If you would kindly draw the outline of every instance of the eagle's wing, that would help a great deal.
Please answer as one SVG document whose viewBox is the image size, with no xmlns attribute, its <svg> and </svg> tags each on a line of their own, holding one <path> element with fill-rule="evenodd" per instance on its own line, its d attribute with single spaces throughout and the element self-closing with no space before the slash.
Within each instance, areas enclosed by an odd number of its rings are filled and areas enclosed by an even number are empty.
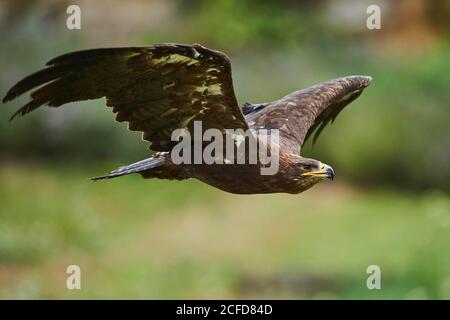
<svg viewBox="0 0 450 320">
<path fill-rule="evenodd" d="M 41 86 L 31 94 L 31 100 L 12 116 L 23 115 L 43 105 L 57 107 L 69 102 L 106 97 L 107 106 L 113 107 L 113 112 L 117 113 L 116 120 L 129 122 L 129 130 L 143 131 L 143 139 L 150 141 L 152 151 L 169 151 L 173 145 L 170 139 L 173 130 L 179 128 L 192 129 L 194 120 L 201 120 L 203 129 L 214 128 L 220 129 L 237 128 L 247 129 L 248 127 L 236 100 L 233 88 L 230 62 L 225 54 L 197 45 L 164 44 L 142 47 L 93 49 L 69 53 L 53 59 L 47 63 L 48 67 L 23 79 L 10 89 L 2 101 L 9 101 L 29 90 Z"/>
<path fill-rule="evenodd" d="M 362 93 L 363 89 L 369 85 L 372 79 L 367 76 L 348 76 L 321 83 L 305 89 L 294 92 L 277 101 L 261 105 L 261 108 L 255 108 L 255 112 L 246 115 L 247 122 L 253 127 L 258 128 L 275 129 L 279 129 L 282 136 L 293 146 L 300 148 L 315 131 L 313 142 L 314 144 L 321 132 L 328 123 L 334 120 L 339 113 L 343 108 L 354 100 Z"/>
</svg>

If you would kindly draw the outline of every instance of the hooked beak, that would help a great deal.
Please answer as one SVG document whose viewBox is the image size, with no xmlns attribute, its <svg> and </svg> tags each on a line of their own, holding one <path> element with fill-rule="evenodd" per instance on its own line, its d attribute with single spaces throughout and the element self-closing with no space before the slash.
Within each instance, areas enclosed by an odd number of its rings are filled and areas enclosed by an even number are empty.
<svg viewBox="0 0 450 320">
<path fill-rule="evenodd" d="M 308 172 L 301 175 L 304 176 L 313 176 L 322 178 L 327 179 L 334 180 L 335 174 L 333 169 L 331 166 L 321 163 L 320 165 L 320 169 L 316 171 Z"/>
</svg>

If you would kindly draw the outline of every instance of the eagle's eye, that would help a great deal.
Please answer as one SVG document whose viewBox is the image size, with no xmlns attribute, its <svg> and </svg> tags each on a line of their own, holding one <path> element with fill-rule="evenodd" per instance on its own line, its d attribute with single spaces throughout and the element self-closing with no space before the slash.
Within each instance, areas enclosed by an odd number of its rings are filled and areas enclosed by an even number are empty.
<svg viewBox="0 0 450 320">
<path fill-rule="evenodd" d="M 307 171 L 310 171 L 312 169 L 312 165 L 304 165 L 304 169 Z"/>
</svg>

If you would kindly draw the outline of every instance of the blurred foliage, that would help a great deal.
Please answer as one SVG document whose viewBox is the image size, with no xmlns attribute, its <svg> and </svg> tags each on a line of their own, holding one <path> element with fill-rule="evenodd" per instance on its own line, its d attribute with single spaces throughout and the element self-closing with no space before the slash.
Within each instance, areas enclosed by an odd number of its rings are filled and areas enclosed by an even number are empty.
<svg viewBox="0 0 450 320">
<path fill-rule="evenodd" d="M 232 50 L 238 48 L 256 46 L 262 47 L 284 45 L 301 40 L 310 40 L 317 37 L 307 30 L 319 31 L 320 26 L 314 13 L 320 5 L 321 1 L 283 1 L 279 2 L 269 1 L 258 1 L 220 0 L 218 1 L 180 1 L 181 7 L 190 17 L 187 28 L 204 42 L 223 47 L 228 47 Z"/>
<path fill-rule="evenodd" d="M 331 78 L 353 74 L 367 74 L 375 78 L 373 84 L 324 131 L 315 149 L 307 144 L 302 153 L 334 166 L 338 182 L 324 183 L 299 196 L 279 194 L 236 197 L 191 180 L 179 182 L 144 180 L 137 175 L 94 184 L 86 178 L 148 156 L 147 142 L 140 141 L 139 133 L 126 131 L 126 124 L 113 123 L 114 115 L 104 105 L 104 100 L 88 101 L 54 109 L 44 108 L 10 124 L 7 118 L 28 99 L 24 97 L 2 107 L 0 122 L 0 298 L 418 298 L 450 298 L 449 258 L 450 164 L 450 76 L 449 1 L 326 1 L 187 0 L 161 1 L 79 1 L 82 9 L 82 30 L 68 31 L 65 27 L 65 9 L 72 1 L 4 1 L 0 3 L 0 91 L 2 95 L 15 82 L 44 65 L 50 58 L 69 51 L 95 47 L 136 45 L 166 42 L 199 43 L 225 52 L 232 58 L 235 89 L 240 103 L 272 101 L 288 93 Z M 64 289 L 66 267 L 75 262 L 83 269 L 82 290 L 74 292 Z M 382 30 L 372 31 L 365 29 L 366 6 L 375 2 L 383 6 Z M 366 290 L 366 266 L 377 263 L 382 269 L 382 290 Z"/>
<path fill-rule="evenodd" d="M 150 181 L 131 176 L 102 183 L 86 181 L 86 172 L 92 173 L 108 167 L 55 167 L 7 165 L 0 169 L 0 179 L 9 183 L 0 185 L 0 221 L 0 298 L 154 298 L 352 298 L 367 299 L 450 298 L 450 261 L 448 236 L 450 232 L 450 199 L 441 192 L 427 192 L 420 195 L 403 195 L 389 190 L 365 192 L 345 185 L 325 184 L 299 196 L 285 195 L 259 195 L 237 199 L 235 195 L 223 194 L 197 181 Z M 82 290 L 65 290 L 66 266 L 77 263 L 82 269 Z M 382 290 L 367 290 L 366 285 L 366 267 L 373 264 L 379 265 L 382 271 Z"/>
</svg>

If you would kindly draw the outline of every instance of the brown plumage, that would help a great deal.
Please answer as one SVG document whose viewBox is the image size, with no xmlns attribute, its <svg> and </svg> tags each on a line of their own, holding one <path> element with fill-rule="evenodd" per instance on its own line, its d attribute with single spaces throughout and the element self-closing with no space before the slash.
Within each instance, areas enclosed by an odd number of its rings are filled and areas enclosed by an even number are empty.
<svg viewBox="0 0 450 320">
<path fill-rule="evenodd" d="M 255 105 L 246 103 L 241 111 L 235 96 L 232 81 L 230 61 L 225 54 L 197 45 L 162 44 L 143 47 L 94 49 L 65 54 L 49 61 L 46 68 L 21 80 L 7 92 L 2 102 L 7 102 L 32 89 L 38 88 L 31 93 L 31 101 L 17 111 L 11 119 L 18 115 L 24 115 L 43 105 L 57 107 L 70 102 L 106 97 L 106 105 L 113 108 L 117 121 L 127 121 L 130 130 L 143 132 L 143 138 L 151 143 L 150 149 L 157 152 L 153 157 L 118 169 L 106 175 L 93 179 L 105 179 L 138 172 L 146 178 L 178 179 L 195 178 L 225 191 L 242 194 L 283 192 L 299 193 L 325 179 L 334 177 L 333 169 L 319 161 L 300 157 L 300 149 L 311 134 L 314 143 L 326 124 L 334 120 L 341 110 L 360 95 L 364 88 L 370 84 L 372 78 L 364 76 L 349 76 L 325 82 L 290 94 L 273 102 Z M 279 171 L 274 175 L 260 175 L 260 169 L 264 164 L 173 164 L 169 153 L 177 142 L 170 141 L 174 129 L 185 128 L 192 133 L 194 121 L 201 121 L 203 130 L 215 128 L 224 133 L 226 129 L 278 129 L 280 133 L 279 148 Z"/>
</svg>

